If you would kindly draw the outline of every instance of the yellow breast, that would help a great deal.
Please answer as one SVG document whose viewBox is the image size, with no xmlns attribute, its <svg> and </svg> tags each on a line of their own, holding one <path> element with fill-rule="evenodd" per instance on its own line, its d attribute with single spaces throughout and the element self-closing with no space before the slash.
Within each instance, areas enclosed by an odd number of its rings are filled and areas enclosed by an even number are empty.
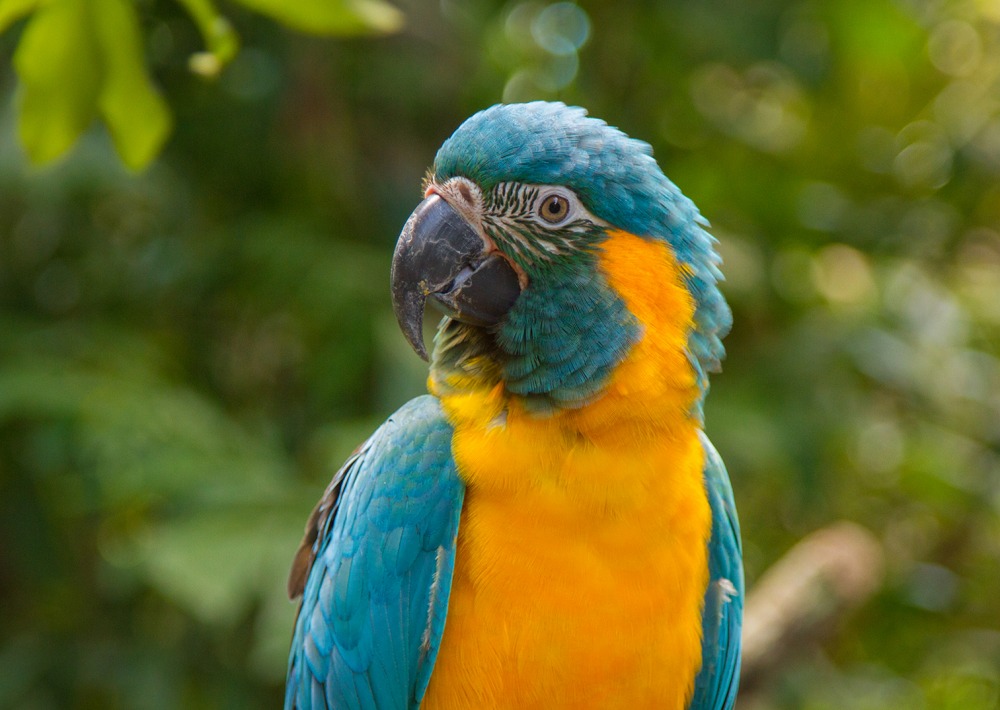
<svg viewBox="0 0 1000 710">
<path fill-rule="evenodd" d="M 615 372 L 603 397 L 588 407 L 543 418 L 533 416 L 505 397 L 501 386 L 444 397 L 442 401 L 455 429 L 453 452 L 467 486 L 445 633 L 423 708 L 685 708 L 700 664 L 701 607 L 708 574 L 706 543 L 712 525 L 703 483 L 703 453 L 697 434 L 697 424 L 687 413 L 698 391 L 684 352 L 694 307 L 666 246 L 621 233 L 612 237 L 600 261 L 607 277 L 645 328 L 642 339 Z"/>
</svg>

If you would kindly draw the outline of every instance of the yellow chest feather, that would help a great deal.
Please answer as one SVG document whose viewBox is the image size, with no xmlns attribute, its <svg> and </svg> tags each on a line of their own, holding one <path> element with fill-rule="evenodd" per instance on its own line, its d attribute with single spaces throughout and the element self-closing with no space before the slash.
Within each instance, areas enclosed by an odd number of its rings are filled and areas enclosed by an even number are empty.
<svg viewBox="0 0 1000 710">
<path fill-rule="evenodd" d="M 683 351 L 691 324 L 692 306 L 669 254 L 648 252 L 663 247 L 622 233 L 601 266 L 648 332 L 618 368 L 601 399 L 586 408 L 545 418 L 533 417 L 503 395 L 502 386 L 444 397 L 442 401 L 455 428 L 453 451 L 467 490 L 460 526 L 453 583 L 443 640 L 422 708 L 684 708 L 689 701 L 701 657 L 701 609 L 708 576 L 706 543 L 712 525 L 703 482 L 703 453 L 695 421 L 687 414 L 697 386 Z M 669 273 L 659 272 L 650 264 L 665 264 Z"/>
<path fill-rule="evenodd" d="M 556 461 L 537 461 L 544 472 L 531 490 L 469 486 L 463 511 L 446 629 L 424 708 L 684 708 L 700 662 L 701 605 L 707 579 L 706 540 L 710 514 L 701 481 L 702 453 L 697 437 L 663 442 L 642 461 L 624 451 L 589 452 L 586 447 L 568 452 L 560 468 L 547 468 Z M 602 466 L 599 477 L 643 480 L 609 510 L 601 510 L 600 497 L 592 486 L 576 498 L 571 492 L 573 479 L 592 475 L 594 466 Z M 459 455 L 460 469 L 484 475 L 504 475 L 514 471 L 489 471 L 490 466 L 511 466 L 510 459 L 499 455 L 503 442 L 488 456 Z M 470 436 L 455 441 L 459 451 L 484 444 Z"/>
</svg>

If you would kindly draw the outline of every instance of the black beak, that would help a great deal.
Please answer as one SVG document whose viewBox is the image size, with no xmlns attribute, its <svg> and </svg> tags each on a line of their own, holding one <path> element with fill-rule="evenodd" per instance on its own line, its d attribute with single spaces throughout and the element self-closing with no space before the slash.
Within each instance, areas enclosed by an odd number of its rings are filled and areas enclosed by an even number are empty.
<svg viewBox="0 0 1000 710">
<path fill-rule="evenodd" d="M 392 261 L 391 283 L 394 311 L 405 337 L 420 357 L 428 359 L 423 340 L 422 326 L 424 309 L 428 296 L 449 317 L 474 326 L 487 327 L 495 326 L 513 305 L 521 291 L 516 272 L 500 254 L 486 252 L 486 244 L 476 231 L 439 195 L 433 194 L 420 203 L 407 221 L 399 237 Z"/>
</svg>

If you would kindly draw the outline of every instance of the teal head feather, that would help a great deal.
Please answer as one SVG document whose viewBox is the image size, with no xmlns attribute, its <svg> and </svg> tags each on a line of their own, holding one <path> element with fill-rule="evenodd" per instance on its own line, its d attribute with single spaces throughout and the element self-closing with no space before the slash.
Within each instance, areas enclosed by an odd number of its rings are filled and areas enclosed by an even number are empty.
<svg viewBox="0 0 1000 710">
<path fill-rule="evenodd" d="M 534 259 L 508 253 L 530 277 L 530 283 L 490 343 L 475 337 L 475 350 L 494 354 L 506 389 L 545 408 L 581 406 L 596 396 L 615 366 L 641 334 L 637 323 L 595 268 L 596 256 L 608 225 L 645 238 L 664 240 L 685 268 L 685 280 L 695 302 L 694 328 L 688 343 L 689 356 L 704 390 L 707 386 L 706 372 L 717 370 L 724 351 L 721 340 L 731 327 L 731 313 L 717 285 L 721 277 L 715 239 L 704 230 L 706 223 L 693 203 L 666 177 L 653 157 L 651 145 L 631 138 L 581 109 L 554 102 L 496 105 L 469 117 L 439 149 L 430 180 L 439 184 L 462 176 L 480 188 L 487 206 L 512 185 L 530 186 L 557 185 L 571 189 L 587 212 L 598 220 L 564 237 L 559 257 Z M 438 338 L 439 365 L 454 367 L 461 358 L 451 350 L 456 341 L 454 326 L 445 325 Z M 526 229 L 524 239 L 542 238 Z"/>
</svg>

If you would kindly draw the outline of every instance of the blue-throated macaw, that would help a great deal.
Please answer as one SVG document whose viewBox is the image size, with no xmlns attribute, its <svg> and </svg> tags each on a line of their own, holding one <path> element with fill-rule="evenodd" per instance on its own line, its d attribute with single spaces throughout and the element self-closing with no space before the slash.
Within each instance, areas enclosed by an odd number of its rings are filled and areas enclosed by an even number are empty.
<svg viewBox="0 0 1000 710">
<path fill-rule="evenodd" d="M 717 370 L 732 315 L 717 286 L 719 260 L 697 209 L 661 172 L 649 145 L 559 102 L 495 105 L 468 118 L 443 145 L 425 182 L 424 198 L 403 227 L 392 262 L 392 297 L 400 327 L 417 353 L 425 357 L 421 326 L 427 300 L 445 314 L 434 341 L 427 395 L 405 404 L 362 445 L 335 476 L 310 518 L 288 582 L 291 597 L 302 595 L 289 661 L 286 708 L 655 708 L 713 710 L 733 707 L 738 683 L 743 596 L 740 538 L 731 488 L 723 463 L 701 429 L 708 370 Z"/>
</svg>

